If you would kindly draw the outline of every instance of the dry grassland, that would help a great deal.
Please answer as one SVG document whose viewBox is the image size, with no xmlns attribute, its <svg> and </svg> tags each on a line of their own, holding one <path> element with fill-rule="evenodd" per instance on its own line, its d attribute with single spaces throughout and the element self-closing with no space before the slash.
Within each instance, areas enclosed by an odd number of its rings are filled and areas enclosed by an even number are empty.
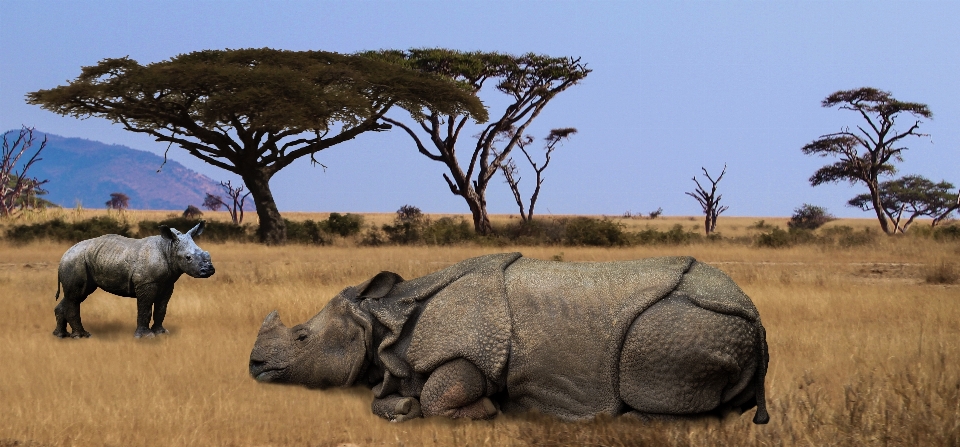
<svg viewBox="0 0 960 447">
<path fill-rule="evenodd" d="M 0 446 L 335 446 L 339 444 L 430 446 L 465 445 L 788 445 L 960 445 L 960 286 L 924 284 L 924 272 L 939 263 L 960 260 L 960 244 L 884 237 L 877 246 L 842 250 L 808 245 L 775 251 L 725 243 L 615 249 L 555 247 L 417 247 L 293 246 L 271 248 L 250 244 L 207 244 L 218 272 L 206 280 L 183 277 L 177 284 L 165 324 L 172 334 L 148 340 L 134 340 L 136 302 L 97 291 L 83 304 L 84 325 L 94 336 L 86 340 L 53 338 L 57 263 L 67 244 L 0 245 Z M 437 418 L 393 425 L 370 414 L 371 392 L 357 389 L 324 391 L 257 383 L 247 374 L 247 361 L 261 320 L 275 308 L 288 325 L 308 319 L 345 286 L 358 284 L 381 270 L 391 270 L 411 279 L 472 256 L 516 249 L 529 256 L 548 260 L 559 254 L 567 261 L 603 261 L 665 255 L 691 255 L 727 271 L 755 301 L 768 332 L 771 360 L 766 387 L 771 424 L 757 427 L 750 422 L 753 413 L 716 420 L 639 422 L 605 419 L 582 423 L 564 423 L 538 416 L 501 416 L 492 421 L 450 421 Z M 720 224 L 723 232 L 743 231 L 757 218 Z M 675 217 L 687 227 L 701 222 Z M 670 219 L 639 222 L 671 225 Z"/>
</svg>

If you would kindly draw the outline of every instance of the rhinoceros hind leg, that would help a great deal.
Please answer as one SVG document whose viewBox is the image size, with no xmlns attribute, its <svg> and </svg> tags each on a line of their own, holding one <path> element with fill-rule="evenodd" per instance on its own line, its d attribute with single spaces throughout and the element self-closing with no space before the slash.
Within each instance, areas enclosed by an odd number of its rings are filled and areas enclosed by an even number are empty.
<svg viewBox="0 0 960 447">
<path fill-rule="evenodd" d="M 620 397 L 633 409 L 644 413 L 697 415 L 724 410 L 732 406 L 738 407 L 754 396 L 754 390 L 749 388 L 757 367 L 757 336 L 754 324 L 736 316 L 721 314 L 697 306 L 684 295 L 671 294 L 648 309 L 637 318 L 629 330 L 621 353 L 620 372 Z"/>
<path fill-rule="evenodd" d="M 426 382 L 421 394 L 421 402 L 423 406 L 423 411 L 426 416 L 439 415 L 454 418 L 487 419 L 493 417 L 497 414 L 497 408 L 489 398 L 485 397 L 486 391 L 486 380 L 481 371 L 470 361 L 463 359 L 456 359 L 440 366 L 432 373 Z"/>
<path fill-rule="evenodd" d="M 80 302 L 65 297 L 55 308 L 55 314 L 57 322 L 57 327 L 52 335 L 62 338 L 69 336 L 73 338 L 89 338 L 91 334 L 84 329 L 81 322 L 80 313 Z M 66 328 L 68 323 L 73 333 L 68 333 Z"/>
</svg>

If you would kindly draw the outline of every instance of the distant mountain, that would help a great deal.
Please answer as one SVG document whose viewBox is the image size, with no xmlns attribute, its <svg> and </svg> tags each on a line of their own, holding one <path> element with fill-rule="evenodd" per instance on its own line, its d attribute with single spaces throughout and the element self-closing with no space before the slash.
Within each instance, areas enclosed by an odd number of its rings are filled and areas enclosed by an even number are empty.
<svg viewBox="0 0 960 447">
<path fill-rule="evenodd" d="M 130 209 L 184 210 L 188 205 L 201 206 L 207 192 L 223 196 L 219 183 L 168 158 L 160 173 L 156 171 L 163 163 L 163 158 L 150 152 L 78 138 L 68 138 L 46 133 L 48 139 L 46 147 L 40 155 L 41 161 L 36 162 L 26 174 L 30 177 L 50 180 L 43 188 L 50 192 L 42 198 L 68 208 L 74 207 L 78 200 L 85 208 L 104 208 L 112 193 L 121 192 L 130 197 Z M 45 133 L 34 130 L 36 139 L 32 149 L 37 149 Z"/>
</svg>

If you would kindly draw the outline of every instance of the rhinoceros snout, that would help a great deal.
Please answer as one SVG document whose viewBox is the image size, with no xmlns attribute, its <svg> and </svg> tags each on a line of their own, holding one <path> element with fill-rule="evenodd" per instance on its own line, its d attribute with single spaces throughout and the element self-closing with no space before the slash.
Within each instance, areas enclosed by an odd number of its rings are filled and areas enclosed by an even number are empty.
<svg viewBox="0 0 960 447">
<path fill-rule="evenodd" d="M 200 269 L 198 277 L 201 278 L 207 278 L 211 276 L 215 273 L 215 269 L 212 264 L 210 265 L 204 266 Z"/>
</svg>

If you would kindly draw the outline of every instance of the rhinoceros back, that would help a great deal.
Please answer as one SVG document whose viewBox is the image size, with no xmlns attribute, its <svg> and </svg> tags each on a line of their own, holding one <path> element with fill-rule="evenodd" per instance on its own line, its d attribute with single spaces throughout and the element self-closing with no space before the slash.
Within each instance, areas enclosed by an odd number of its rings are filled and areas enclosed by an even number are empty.
<svg viewBox="0 0 960 447">
<path fill-rule="evenodd" d="M 59 270 L 62 283 L 71 280 L 92 280 L 102 289 L 110 293 L 126 297 L 135 297 L 135 285 L 139 282 L 151 282 L 150 276 L 162 277 L 168 268 L 167 263 L 162 261 L 162 254 L 155 248 L 159 235 L 142 239 L 134 239 L 116 235 L 106 235 L 80 242 L 69 249 L 61 259 Z"/>
<path fill-rule="evenodd" d="M 553 262 L 522 258 L 513 263 L 505 272 L 507 293 L 512 322 L 511 347 L 506 387 L 510 397 L 504 410 L 534 410 L 572 420 L 590 418 L 598 414 L 620 414 L 624 409 L 619 394 L 619 366 L 621 349 L 628 329 L 639 314 L 675 289 L 684 274 L 694 261 L 688 257 L 666 257 L 633 261 L 598 263 Z"/>
</svg>

